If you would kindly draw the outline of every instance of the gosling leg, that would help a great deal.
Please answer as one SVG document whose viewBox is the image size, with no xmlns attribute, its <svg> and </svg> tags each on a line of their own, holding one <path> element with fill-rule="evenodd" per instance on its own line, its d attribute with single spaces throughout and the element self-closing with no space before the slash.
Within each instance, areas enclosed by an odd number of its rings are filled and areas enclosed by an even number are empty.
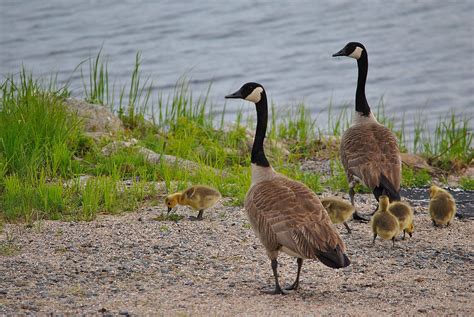
<svg viewBox="0 0 474 317">
<path fill-rule="evenodd" d="M 346 228 L 348 233 L 350 234 L 351 232 L 351 230 L 347 223 L 348 222 L 343 222 L 343 223 Z"/>
<path fill-rule="evenodd" d="M 374 233 L 373 238 L 372 244 L 375 244 L 375 242 L 377 235 L 378 234 Z"/>
<path fill-rule="evenodd" d="M 395 237 L 396 236 L 392 237 L 392 248 L 395 248 Z"/>
<path fill-rule="evenodd" d="M 199 210 L 198 216 L 197 217 L 193 216 L 191 216 L 190 215 L 189 220 L 194 221 L 199 221 L 203 220 L 202 214 L 203 216 L 203 210 Z"/>
<path fill-rule="evenodd" d="M 402 240 L 405 240 L 406 230 L 405 228 L 403 231 L 403 235 Z"/>
<path fill-rule="evenodd" d="M 297 276 L 295 282 L 290 286 L 286 288 L 284 289 L 288 291 L 294 290 L 297 290 L 299 286 L 299 280 L 301 268 L 302 268 L 303 260 L 302 258 L 297 258 L 297 262 L 298 266 L 297 271 Z"/>
</svg>

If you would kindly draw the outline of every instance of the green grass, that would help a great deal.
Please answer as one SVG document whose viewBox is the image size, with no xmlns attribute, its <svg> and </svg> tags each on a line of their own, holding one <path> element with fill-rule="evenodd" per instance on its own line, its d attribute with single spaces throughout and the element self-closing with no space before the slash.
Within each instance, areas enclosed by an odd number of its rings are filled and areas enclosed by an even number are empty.
<svg viewBox="0 0 474 317">
<path fill-rule="evenodd" d="M 401 186 L 410 188 L 417 187 L 423 187 L 428 185 L 431 184 L 432 178 L 430 174 L 427 170 L 415 170 L 409 167 L 407 167 L 403 165 L 402 168 L 402 177 Z"/>
<path fill-rule="evenodd" d="M 468 190 L 474 190 L 474 178 L 470 177 L 462 177 L 460 181 L 460 184 L 463 189 Z"/>
<path fill-rule="evenodd" d="M 67 112 L 63 100 L 71 93 L 67 87 L 57 87 L 55 75 L 45 81 L 34 79 L 32 75 L 23 70 L 16 76 L 6 76 L 0 87 L 0 220 L 33 222 L 38 219 L 62 219 L 91 220 L 101 213 L 113 214 L 137 209 L 141 204 L 162 203 L 161 198 L 164 194 L 184 189 L 192 184 L 206 184 L 216 188 L 235 205 L 241 205 L 250 184 L 250 161 L 248 128 L 253 136 L 256 122 L 253 111 L 245 116 L 239 111 L 231 128 L 225 126 L 225 110 L 216 115 L 208 98 L 211 86 L 196 98 L 184 77 L 177 81 L 174 92 L 169 98 L 153 93 L 151 78 L 142 79 L 141 56 L 137 53 L 129 82 L 118 89 L 119 95 L 115 97 L 115 85 L 111 86 L 107 62 L 101 51 L 89 61 L 88 72 L 82 71 L 84 100 L 113 108 L 127 128 L 123 134 L 96 142 L 85 134 L 78 118 Z M 329 104 L 326 132 L 316 127 L 316 119 L 303 103 L 284 111 L 272 104 L 266 147 L 268 156 L 275 170 L 306 184 L 315 192 L 320 193 L 326 188 L 336 191 L 348 191 L 348 185 L 343 168 L 338 158 L 337 144 L 333 146 L 316 142 L 318 136 L 328 135 L 340 136 L 350 124 L 353 111 L 350 104 L 336 110 Z M 471 119 L 453 115 L 439 121 L 435 131 L 429 131 L 419 120 L 412 146 L 406 143 L 404 121 L 395 129 L 395 120 L 385 115 L 383 98 L 375 109 L 377 118 L 393 130 L 399 139 L 400 147 L 420 153 L 436 166 L 448 170 L 468 164 L 473 157 Z M 177 163 L 150 163 L 138 150 L 138 146 L 195 162 L 200 166 L 197 170 L 189 170 Z M 315 172 L 303 172 L 300 168 L 300 159 L 315 155 L 330 160 L 330 176 L 324 177 Z M 432 177 L 425 171 L 415 171 L 404 167 L 402 184 L 407 187 L 428 185 Z M 137 146 L 118 150 L 106 157 L 100 149 L 110 141 L 133 138 L 138 140 Z M 472 190 L 472 179 L 461 179 L 461 187 Z M 158 193 L 153 182 L 164 182 L 166 193 Z M 71 181 L 81 175 L 91 175 L 87 182 Z M 291 152 L 288 156 L 283 149 L 273 145 L 277 142 Z M 357 192 L 368 192 L 367 188 L 358 185 Z"/>
</svg>

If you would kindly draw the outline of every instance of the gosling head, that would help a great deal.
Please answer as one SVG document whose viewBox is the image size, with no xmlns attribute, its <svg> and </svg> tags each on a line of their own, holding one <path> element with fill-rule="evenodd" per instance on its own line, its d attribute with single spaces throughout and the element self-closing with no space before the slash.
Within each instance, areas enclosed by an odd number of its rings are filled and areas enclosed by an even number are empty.
<svg viewBox="0 0 474 317">
<path fill-rule="evenodd" d="M 225 98 L 236 99 L 243 99 L 249 101 L 250 101 L 256 104 L 260 102 L 265 93 L 263 86 L 257 83 L 253 82 L 249 82 L 245 84 L 244 84 L 239 90 L 232 94 L 225 96 Z"/>
<path fill-rule="evenodd" d="M 169 213 L 179 202 L 180 196 L 181 198 L 181 193 L 176 193 L 174 194 L 168 195 L 165 199 L 165 204 L 167 205 L 168 209 L 167 213 L 169 214 Z"/>
<path fill-rule="evenodd" d="M 441 192 L 441 188 L 435 185 L 432 185 L 429 190 L 429 194 L 430 198 L 433 198 L 440 190 Z"/>
<path fill-rule="evenodd" d="M 349 43 L 345 45 L 345 47 L 336 53 L 331 56 L 335 57 L 340 56 L 345 56 L 353 58 L 357 60 L 364 54 L 366 54 L 366 50 L 364 46 L 360 43 L 356 42 L 349 42 Z"/>
<path fill-rule="evenodd" d="M 379 197 L 379 210 L 382 211 L 387 211 L 389 204 L 390 204 L 389 197 L 385 195 L 383 195 Z"/>
</svg>

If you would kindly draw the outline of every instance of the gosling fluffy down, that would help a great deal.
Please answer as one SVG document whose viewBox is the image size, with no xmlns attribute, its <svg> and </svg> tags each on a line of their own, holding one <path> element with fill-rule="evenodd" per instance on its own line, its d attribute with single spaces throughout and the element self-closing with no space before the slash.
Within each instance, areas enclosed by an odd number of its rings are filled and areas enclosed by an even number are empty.
<svg viewBox="0 0 474 317">
<path fill-rule="evenodd" d="M 456 206 L 455 201 L 451 194 L 445 190 L 437 186 L 433 185 L 430 188 L 430 201 L 428 209 L 434 226 L 439 226 L 444 225 L 448 226 L 453 221 L 456 211 Z"/>
<path fill-rule="evenodd" d="M 404 240 L 407 231 L 411 238 L 414 231 L 414 216 L 413 210 L 409 204 L 401 201 L 397 201 L 390 204 L 388 208 L 389 212 L 393 214 L 397 219 L 399 223 L 399 227 L 400 231 L 403 231 L 403 238 Z"/>
<path fill-rule="evenodd" d="M 203 211 L 214 206 L 219 199 L 221 198 L 221 194 L 215 189 L 207 186 L 201 185 L 196 185 L 190 187 L 183 192 L 175 193 L 170 195 L 165 198 L 165 203 L 168 208 L 168 213 L 177 205 L 185 205 L 189 206 L 195 210 L 199 210 L 198 217 L 190 217 L 190 219 L 197 220 L 202 220 Z"/>
<path fill-rule="evenodd" d="M 320 200 L 322 204 L 328 213 L 332 223 L 336 224 L 343 223 L 349 233 L 351 233 L 351 230 L 347 223 L 347 222 L 351 217 L 355 210 L 354 206 L 348 202 L 344 200 L 337 197 L 327 197 Z"/>
<path fill-rule="evenodd" d="M 379 196 L 379 208 L 373 216 L 371 220 L 371 226 L 373 233 L 373 244 L 377 236 L 379 236 L 383 239 L 388 240 L 392 240 L 394 247 L 395 241 L 395 237 L 399 234 L 400 230 L 400 226 L 398 221 L 396 217 L 388 211 L 389 201 L 389 197 L 385 195 Z"/>
</svg>

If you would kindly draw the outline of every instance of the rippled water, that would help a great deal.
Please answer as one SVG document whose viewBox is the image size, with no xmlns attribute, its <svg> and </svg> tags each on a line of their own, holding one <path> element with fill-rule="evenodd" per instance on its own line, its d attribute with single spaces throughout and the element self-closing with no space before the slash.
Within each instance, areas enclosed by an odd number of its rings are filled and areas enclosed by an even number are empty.
<svg viewBox="0 0 474 317">
<path fill-rule="evenodd" d="M 151 76 L 157 89 L 167 94 L 181 75 L 186 74 L 192 78 L 193 93 L 205 92 L 209 82 L 214 81 L 210 96 L 218 108 L 224 105 L 223 95 L 236 90 L 246 81 L 258 81 L 264 85 L 270 97 L 278 106 L 303 101 L 317 114 L 326 109 L 330 102 L 335 106 L 354 102 L 357 68 L 354 60 L 345 58 L 332 58 L 331 54 L 339 50 L 349 41 L 359 41 L 365 44 L 369 55 L 369 73 L 367 85 L 367 95 L 370 104 L 376 105 L 383 95 L 387 113 L 401 118 L 405 112 L 405 124 L 412 127 L 414 115 L 422 114 L 431 123 L 450 109 L 473 117 L 474 113 L 474 1 L 333 1 L 329 3 L 320 1 L 290 1 L 278 4 L 274 1 L 235 1 L 226 3 L 215 1 L 139 1 L 59 1 L 0 0 L 0 73 L 16 72 L 22 64 L 39 75 L 57 71 L 63 80 L 69 77 L 78 63 L 98 52 L 101 46 L 108 57 L 111 76 L 117 83 L 124 84 L 128 82 L 137 50 L 142 51 L 144 73 Z M 82 87 L 79 71 L 72 76 L 72 88 L 80 95 Z M 228 109 L 235 110 L 244 104 L 228 103 Z"/>
</svg>

